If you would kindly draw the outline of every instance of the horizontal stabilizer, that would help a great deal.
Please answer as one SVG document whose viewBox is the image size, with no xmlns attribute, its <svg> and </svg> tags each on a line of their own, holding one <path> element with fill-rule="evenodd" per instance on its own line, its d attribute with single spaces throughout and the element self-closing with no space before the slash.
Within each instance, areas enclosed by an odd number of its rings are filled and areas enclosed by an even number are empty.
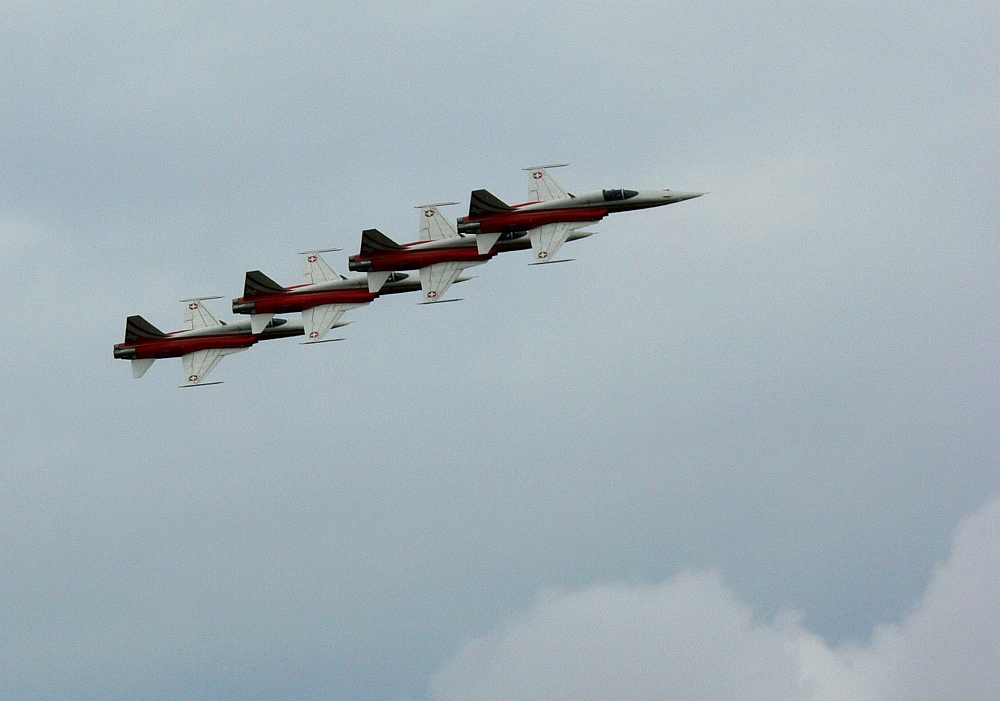
<svg viewBox="0 0 1000 701">
<path fill-rule="evenodd" d="M 131 362 L 133 377 L 137 379 L 142 377 L 153 363 L 155 359 L 151 358 L 145 359 L 132 359 Z"/>
<path fill-rule="evenodd" d="M 369 292 L 373 294 L 378 293 L 389 277 L 392 273 L 392 271 L 379 271 L 375 272 L 370 272 L 367 274 L 368 286 Z"/>
<path fill-rule="evenodd" d="M 379 251 L 392 251 L 401 249 L 402 247 L 377 229 L 367 229 L 362 232 L 361 250 L 359 251 L 363 254 Z"/>
<path fill-rule="evenodd" d="M 259 270 L 245 272 L 245 282 L 244 297 L 251 298 L 260 295 L 267 295 L 284 292 L 286 288 L 278 284 Z"/>
<path fill-rule="evenodd" d="M 472 217 L 494 213 L 512 211 L 511 207 L 489 192 L 484 189 L 472 191 L 470 202 L 469 216 Z"/>
<path fill-rule="evenodd" d="M 493 233 L 480 233 L 476 234 L 477 248 L 480 255 L 487 255 L 501 235 L 501 232 L 495 232 Z"/>
<path fill-rule="evenodd" d="M 275 315 L 274 313 L 267 313 L 265 314 L 254 314 L 250 316 L 251 324 L 251 330 L 253 334 L 261 334 L 263 331 L 271 321 Z"/>
<path fill-rule="evenodd" d="M 126 343 L 144 339 L 163 338 L 165 334 L 143 318 L 141 315 L 128 316 L 126 323 L 125 338 Z"/>
</svg>

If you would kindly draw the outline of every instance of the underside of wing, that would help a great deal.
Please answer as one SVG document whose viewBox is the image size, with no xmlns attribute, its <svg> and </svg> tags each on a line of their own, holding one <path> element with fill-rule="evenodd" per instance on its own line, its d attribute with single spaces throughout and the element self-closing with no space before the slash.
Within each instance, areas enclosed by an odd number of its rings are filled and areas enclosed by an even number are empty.
<svg viewBox="0 0 1000 701">
<path fill-rule="evenodd" d="M 419 272 L 422 290 L 422 303 L 428 303 L 440 301 L 449 288 L 461 274 L 464 269 L 478 263 L 458 262 L 444 262 L 421 268 Z"/>
<path fill-rule="evenodd" d="M 224 356 L 223 349 L 212 348 L 193 352 L 182 356 L 182 361 L 184 376 L 184 383 L 181 387 L 193 386 L 203 382 Z"/>
<path fill-rule="evenodd" d="M 533 257 L 533 262 L 538 263 L 547 262 L 552 259 L 566 241 L 573 227 L 572 223 L 560 222 L 541 226 L 529 231 L 529 235 L 532 247 Z"/>
<path fill-rule="evenodd" d="M 302 312 L 303 325 L 307 343 L 321 341 L 326 334 L 330 331 L 345 312 L 350 309 L 362 306 L 365 304 L 329 304 L 313 307 Z"/>
</svg>

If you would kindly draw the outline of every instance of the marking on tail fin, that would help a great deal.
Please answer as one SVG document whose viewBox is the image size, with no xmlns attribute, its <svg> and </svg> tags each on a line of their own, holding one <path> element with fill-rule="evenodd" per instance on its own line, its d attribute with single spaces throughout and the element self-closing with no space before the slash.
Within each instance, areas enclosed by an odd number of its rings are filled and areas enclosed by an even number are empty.
<svg viewBox="0 0 1000 701">
<path fill-rule="evenodd" d="M 127 317 L 125 335 L 125 342 L 133 342 L 141 339 L 162 338 L 165 334 L 143 318 L 142 316 L 135 315 Z"/>
<path fill-rule="evenodd" d="M 262 295 L 278 293 L 286 291 L 286 288 L 277 283 L 259 270 L 246 272 L 245 281 L 244 297 L 252 297 Z"/>
<path fill-rule="evenodd" d="M 361 250 L 359 251 L 363 254 L 379 251 L 389 251 L 400 250 L 402 247 L 377 229 L 367 229 L 362 232 Z"/>
<path fill-rule="evenodd" d="M 480 216 L 484 214 L 512 211 L 513 208 L 508 205 L 485 189 L 472 191 L 470 202 L 469 216 Z"/>
</svg>

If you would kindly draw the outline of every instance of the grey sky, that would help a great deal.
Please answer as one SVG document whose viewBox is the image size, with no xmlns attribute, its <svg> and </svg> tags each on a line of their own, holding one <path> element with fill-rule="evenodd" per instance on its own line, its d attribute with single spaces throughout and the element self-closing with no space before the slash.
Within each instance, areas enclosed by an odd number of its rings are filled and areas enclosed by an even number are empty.
<svg viewBox="0 0 1000 701">
<path fill-rule="evenodd" d="M 718 591 L 768 622 L 782 609 L 801 611 L 801 632 L 831 647 L 866 644 L 879 625 L 901 625 L 920 602 L 960 520 L 1000 492 L 997 373 L 998 10 L 991 4 L 673 3 L 366 4 L 346 9 L 323 3 L 212 5 L 13 2 L 0 5 L 0 251 L 2 263 L 0 470 L 0 684 L 9 698 L 311 698 L 425 698 L 479 636 L 500 636 L 510 616 L 532 616 L 544 591 L 671 590 L 678 572 L 694 571 L 710 611 Z M 223 386 L 181 392 L 179 361 L 158 362 L 140 382 L 110 354 L 128 314 L 139 313 L 164 330 L 178 327 L 183 296 L 221 294 L 213 309 L 223 317 L 247 270 L 259 268 L 282 283 L 299 281 L 299 249 L 341 246 L 329 259 L 342 272 L 363 228 L 375 226 L 400 241 L 415 237 L 418 202 L 467 199 L 478 186 L 516 203 L 528 190 L 523 165 L 572 162 L 555 174 L 570 191 L 616 186 L 708 190 L 698 201 L 605 219 L 592 238 L 566 246 L 576 263 L 530 269 L 523 254 L 497 258 L 454 291 L 466 301 L 427 309 L 410 297 L 384 299 L 352 314 L 346 342 L 309 349 L 278 340 L 227 360 L 215 371 Z"/>
</svg>

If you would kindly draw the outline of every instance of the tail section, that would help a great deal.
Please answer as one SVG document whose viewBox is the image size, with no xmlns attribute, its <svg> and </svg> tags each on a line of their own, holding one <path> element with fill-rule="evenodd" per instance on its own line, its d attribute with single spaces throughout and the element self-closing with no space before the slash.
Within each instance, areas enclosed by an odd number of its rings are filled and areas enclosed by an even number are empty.
<svg viewBox="0 0 1000 701">
<path fill-rule="evenodd" d="M 267 295 L 286 291 L 286 289 L 258 270 L 247 272 L 245 277 L 244 298 L 250 298 L 261 295 Z"/>
<path fill-rule="evenodd" d="M 508 205 L 492 194 L 484 189 L 472 191 L 470 201 L 469 216 L 472 217 L 501 212 L 511 211 L 513 208 Z"/>
<path fill-rule="evenodd" d="M 368 254 L 380 251 L 390 251 L 399 250 L 403 247 L 393 241 L 377 229 L 367 229 L 362 232 L 362 237 L 360 254 Z"/>
<path fill-rule="evenodd" d="M 136 315 L 127 317 L 125 333 L 125 343 L 133 342 L 144 339 L 155 339 L 167 336 L 141 316 Z"/>
</svg>

